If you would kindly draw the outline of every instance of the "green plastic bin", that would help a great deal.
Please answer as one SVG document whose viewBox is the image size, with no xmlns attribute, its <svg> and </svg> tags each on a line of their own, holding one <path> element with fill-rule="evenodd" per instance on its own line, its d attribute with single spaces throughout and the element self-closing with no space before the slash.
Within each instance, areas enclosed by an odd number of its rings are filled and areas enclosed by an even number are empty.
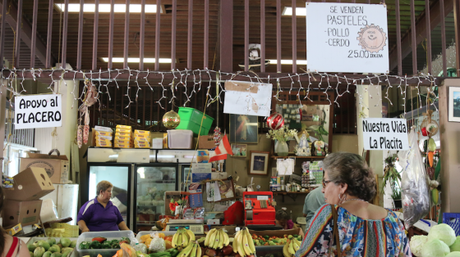
<svg viewBox="0 0 460 257">
<path fill-rule="evenodd" d="M 193 108 L 187 107 L 179 107 L 180 125 L 175 129 L 184 130 L 189 130 L 193 131 L 194 135 L 198 135 L 200 131 L 201 120 L 204 113 L 200 111 Z M 214 120 L 211 116 L 205 115 L 201 129 L 200 135 L 208 135 L 209 131 Z"/>
</svg>

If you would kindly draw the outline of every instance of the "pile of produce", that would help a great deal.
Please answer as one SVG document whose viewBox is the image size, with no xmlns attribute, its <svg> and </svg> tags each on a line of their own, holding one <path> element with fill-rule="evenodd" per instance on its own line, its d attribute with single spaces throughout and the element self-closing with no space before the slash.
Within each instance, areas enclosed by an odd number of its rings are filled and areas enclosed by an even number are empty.
<svg viewBox="0 0 460 257">
<path fill-rule="evenodd" d="M 288 239 L 291 240 L 294 238 L 299 241 L 301 242 L 302 240 L 301 236 L 296 234 L 297 235 L 285 235 L 282 237 L 263 235 L 259 235 L 253 234 L 252 237 L 253 241 L 256 246 L 269 246 L 280 245 L 284 245 L 286 244 Z"/>
<path fill-rule="evenodd" d="M 254 242 L 252 239 L 251 235 L 249 232 L 248 227 L 237 232 L 234 239 L 233 244 L 233 252 L 238 253 L 241 257 L 248 256 L 252 257 L 254 256 L 256 252 Z"/>
<path fill-rule="evenodd" d="M 229 245 L 230 243 L 230 239 L 228 235 L 224 230 L 220 229 L 214 229 L 216 228 L 210 230 L 204 238 L 200 238 L 197 242 L 203 246 L 202 251 L 203 254 L 210 257 L 217 256 L 228 256 L 232 253 L 235 248 Z"/>
<path fill-rule="evenodd" d="M 120 245 L 124 243 L 128 244 L 132 243 L 130 239 L 126 237 L 122 237 L 119 241 L 118 239 L 108 240 L 104 237 L 95 237 L 90 241 L 84 241 L 79 244 L 79 248 L 77 248 L 81 250 L 96 249 L 120 249 Z"/>
<path fill-rule="evenodd" d="M 410 247 L 411 251 L 415 256 L 422 257 L 460 257 L 460 236 L 455 237 L 455 232 L 449 225 L 445 224 L 439 224 L 432 227 L 429 232 L 428 236 L 420 235 L 412 236 L 410 243 Z"/>
<path fill-rule="evenodd" d="M 287 241 L 283 248 L 283 256 L 286 257 L 292 257 L 294 256 L 296 251 L 300 248 L 301 242 L 302 241 L 296 240 L 298 239 L 294 237 L 291 239 L 287 239 Z"/>
<path fill-rule="evenodd" d="M 70 256 L 76 245 L 76 240 L 72 241 L 68 238 L 61 238 L 59 243 L 53 238 L 49 238 L 46 240 L 38 240 L 32 243 L 27 245 L 31 257 L 66 257 Z"/>
</svg>

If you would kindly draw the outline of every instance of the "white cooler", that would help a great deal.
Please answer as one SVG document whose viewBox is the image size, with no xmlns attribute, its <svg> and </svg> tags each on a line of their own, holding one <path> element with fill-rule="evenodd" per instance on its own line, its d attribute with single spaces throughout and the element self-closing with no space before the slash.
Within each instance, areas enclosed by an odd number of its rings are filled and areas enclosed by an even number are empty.
<svg viewBox="0 0 460 257">
<path fill-rule="evenodd" d="M 168 138 L 168 147 L 171 149 L 192 149 L 193 136 L 193 132 L 190 130 L 167 130 Z"/>
</svg>

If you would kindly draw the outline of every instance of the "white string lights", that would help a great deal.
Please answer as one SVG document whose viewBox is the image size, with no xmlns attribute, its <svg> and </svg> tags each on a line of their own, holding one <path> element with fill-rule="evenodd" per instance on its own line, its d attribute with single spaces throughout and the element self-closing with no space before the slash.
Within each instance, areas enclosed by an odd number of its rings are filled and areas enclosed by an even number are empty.
<svg viewBox="0 0 460 257">
<path fill-rule="evenodd" d="M 108 94 L 109 101 L 111 101 L 108 85 L 113 82 L 119 90 L 119 82 L 126 82 L 126 97 L 128 102 L 125 108 L 129 108 L 132 103 L 137 102 L 139 95 L 143 89 L 140 84 L 145 85 L 152 91 L 161 90 L 161 95 L 155 102 L 163 109 L 162 100 L 167 99 L 169 104 L 173 103 L 177 98 L 176 91 L 179 85 L 183 87 L 185 97 L 184 106 L 191 102 L 191 100 L 202 88 L 203 83 L 207 83 L 207 107 L 218 100 L 222 104 L 222 94 L 225 90 L 222 82 L 229 80 L 241 80 L 256 81 L 262 83 L 270 83 L 271 77 L 260 77 L 252 71 L 248 72 L 229 73 L 206 69 L 161 71 L 145 71 L 130 69 L 100 70 L 96 73 L 63 69 L 37 70 L 33 68 L 19 70 L 2 68 L 0 76 L 6 83 L 1 84 L 16 96 L 26 93 L 23 82 L 28 78 L 35 80 L 46 79 L 52 79 L 47 89 L 56 94 L 55 82 L 62 81 L 67 86 L 66 80 L 73 80 L 74 84 L 72 94 L 75 100 L 84 100 L 87 91 L 85 86 L 78 99 L 74 93 L 78 79 L 87 79 L 98 86 L 98 94 Z M 419 103 L 422 107 L 422 98 L 420 87 L 424 86 L 432 89 L 427 90 L 437 101 L 437 97 L 433 92 L 436 86 L 436 78 L 429 74 L 424 74 L 420 76 L 404 77 L 386 74 L 369 76 L 358 75 L 354 76 L 337 74 L 320 73 L 316 72 L 309 72 L 290 74 L 276 77 L 276 92 L 274 97 L 279 100 L 279 93 L 284 91 L 282 84 L 289 84 L 289 94 L 296 94 L 299 104 L 302 104 L 302 100 L 311 102 L 309 95 L 311 91 L 322 91 L 326 96 L 330 104 L 336 104 L 340 108 L 338 99 L 346 94 L 350 93 L 350 85 L 358 87 L 370 85 L 386 87 L 386 91 L 384 97 L 379 92 L 377 97 L 383 97 L 392 105 L 394 104 L 390 99 L 390 92 L 396 90 L 400 92 L 403 102 L 404 113 L 406 113 L 406 106 L 405 102 L 409 85 L 409 81 L 417 91 Z M 134 83 L 136 86 L 135 99 L 131 99 L 130 89 Z M 328 91 L 336 91 L 335 99 L 329 99 Z M 363 104 L 363 96 L 357 91 L 359 104 Z M 214 85 L 219 88 L 213 92 L 209 89 Z M 346 83 L 346 90 L 341 92 L 340 88 Z M 154 81 L 159 81 L 157 86 L 152 86 Z M 170 95 L 169 100 L 166 94 L 169 90 Z M 430 105 L 434 105 L 434 101 L 429 101 Z M 20 79 L 19 90 L 17 83 Z M 365 89 L 366 94 L 370 93 Z M 304 86 L 307 81 L 308 85 Z"/>
</svg>

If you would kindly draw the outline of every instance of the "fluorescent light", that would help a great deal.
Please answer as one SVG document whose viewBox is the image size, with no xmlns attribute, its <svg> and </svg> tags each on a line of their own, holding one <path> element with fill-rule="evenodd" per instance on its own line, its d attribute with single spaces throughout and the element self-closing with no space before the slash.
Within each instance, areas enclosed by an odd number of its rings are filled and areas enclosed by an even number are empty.
<svg viewBox="0 0 460 257">
<path fill-rule="evenodd" d="M 306 8 L 304 7 L 296 7 L 296 16 L 306 16 Z M 292 7 L 284 7 L 282 14 L 284 16 L 292 16 Z"/>
<path fill-rule="evenodd" d="M 113 63 L 122 63 L 124 62 L 124 58 L 122 57 L 113 57 L 112 60 Z M 128 58 L 128 63 L 140 63 L 140 58 Z M 171 59 L 169 58 L 159 58 L 159 63 L 171 63 Z M 143 59 L 144 63 L 155 63 L 155 58 L 145 58 Z M 108 57 L 104 57 L 102 58 L 104 62 L 108 62 Z"/>
<path fill-rule="evenodd" d="M 126 13 L 126 4 L 114 4 L 114 13 Z M 99 4 L 99 13 L 109 13 L 111 10 L 111 4 Z M 130 13 L 141 13 L 141 4 L 130 4 L 129 9 Z M 156 4 L 145 4 L 145 13 L 156 13 Z M 95 4 L 83 4 L 83 12 L 90 12 L 95 13 Z M 68 12 L 80 12 L 80 4 L 68 4 Z M 65 9 L 65 4 L 55 4 L 62 13 Z M 160 7 L 160 13 L 163 13 L 162 7 Z"/>
<path fill-rule="evenodd" d="M 293 61 L 291 60 L 281 60 L 281 64 L 284 65 L 292 65 L 293 63 Z M 297 60 L 296 63 L 298 65 L 307 65 L 307 60 Z M 277 64 L 277 60 L 275 59 L 270 59 L 270 64 Z"/>
</svg>

